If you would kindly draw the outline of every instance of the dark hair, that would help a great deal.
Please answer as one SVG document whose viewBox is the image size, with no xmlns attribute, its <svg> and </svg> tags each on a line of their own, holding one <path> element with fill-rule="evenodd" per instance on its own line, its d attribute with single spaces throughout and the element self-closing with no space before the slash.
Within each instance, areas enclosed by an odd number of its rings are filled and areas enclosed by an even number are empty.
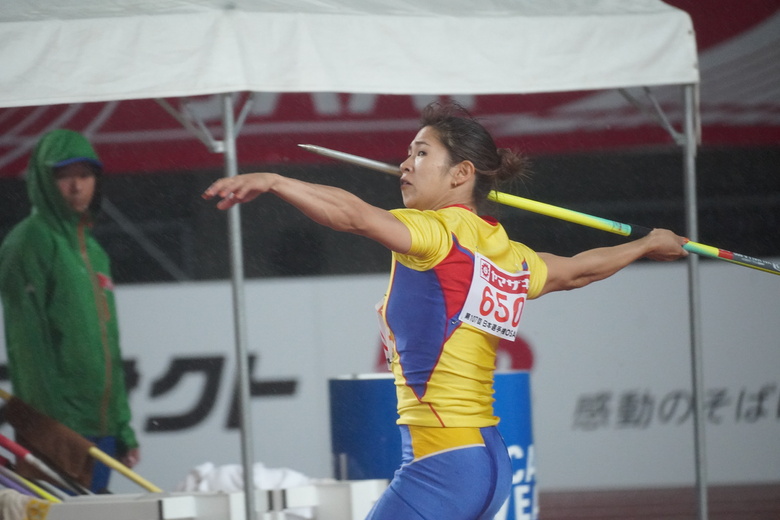
<svg viewBox="0 0 780 520">
<path fill-rule="evenodd" d="M 491 190 L 497 189 L 499 185 L 507 181 L 523 179 L 526 175 L 527 161 L 525 157 L 506 148 L 498 148 L 489 132 L 460 105 L 454 102 L 443 104 L 435 102 L 426 106 L 421 113 L 420 128 L 431 127 L 437 132 L 439 139 L 448 151 L 452 165 L 468 160 L 474 164 L 476 176 L 474 191 L 474 199 L 479 205 L 484 201 Z"/>
</svg>

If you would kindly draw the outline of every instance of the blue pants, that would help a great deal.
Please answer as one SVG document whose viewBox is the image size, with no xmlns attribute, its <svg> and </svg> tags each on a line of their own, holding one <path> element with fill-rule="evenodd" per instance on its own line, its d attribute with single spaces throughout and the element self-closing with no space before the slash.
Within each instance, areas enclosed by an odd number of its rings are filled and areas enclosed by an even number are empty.
<svg viewBox="0 0 780 520">
<path fill-rule="evenodd" d="M 108 492 L 108 486 L 111 469 L 103 463 L 96 460 L 93 464 L 93 479 L 88 489 L 94 493 L 104 493 Z M 92 442 L 102 451 L 114 459 L 117 453 L 116 438 L 112 436 L 100 437 L 88 436 L 87 439 Z"/>
<path fill-rule="evenodd" d="M 404 455 L 401 467 L 396 472 L 389 486 L 372 509 L 366 520 L 492 520 L 510 494 L 512 471 L 511 462 L 504 442 L 496 427 L 480 428 L 485 445 L 460 447 L 436 453 L 417 460 L 412 459 L 408 429 L 401 425 L 401 431 Z"/>
</svg>

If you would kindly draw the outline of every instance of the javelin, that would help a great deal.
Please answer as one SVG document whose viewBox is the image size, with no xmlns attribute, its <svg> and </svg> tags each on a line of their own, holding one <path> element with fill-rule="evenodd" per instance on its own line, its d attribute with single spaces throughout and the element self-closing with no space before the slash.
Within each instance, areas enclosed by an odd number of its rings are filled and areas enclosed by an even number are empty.
<svg viewBox="0 0 780 520">
<path fill-rule="evenodd" d="M 509 206 L 540 214 L 581 225 L 628 237 L 637 238 L 647 235 L 652 229 L 645 227 L 622 223 L 501 192 L 491 191 L 488 195 L 488 199 Z M 688 240 L 683 247 L 687 251 L 704 256 L 721 260 L 770 273 L 780 275 L 780 264 L 756 258 Z M 304 144 L 297 145 L 314 153 L 396 176 L 400 176 L 401 172 L 399 168 L 390 164 L 314 145 Z"/>
<path fill-rule="evenodd" d="M 81 435 L 55 420 L 38 411 L 20 399 L 0 388 L 0 398 L 6 400 L 10 406 L 15 406 L 16 414 L 8 411 L 8 406 L 5 413 L 8 421 L 16 430 L 17 434 L 23 434 L 29 439 L 29 433 L 25 430 L 44 431 L 50 433 L 54 432 L 62 435 L 66 435 L 77 442 L 78 452 L 86 451 L 89 455 L 122 474 L 140 486 L 151 492 L 162 492 L 162 490 L 136 473 L 119 461 L 111 457 Z M 0 441 L 6 442 L 5 436 L 0 435 Z M 20 420 L 18 414 L 24 416 L 24 420 Z M 48 458 L 54 458 L 49 453 Z M 4 443 L 2 447 L 8 447 Z M 35 456 L 30 453 L 31 458 Z M 32 459 L 28 462 L 34 463 Z"/>
<path fill-rule="evenodd" d="M 69 490 L 77 493 L 79 491 L 41 460 L 24 447 L 8 438 L 4 435 L 0 434 L 0 445 L 17 457 L 24 460 L 53 480 L 53 481 Z"/>
</svg>

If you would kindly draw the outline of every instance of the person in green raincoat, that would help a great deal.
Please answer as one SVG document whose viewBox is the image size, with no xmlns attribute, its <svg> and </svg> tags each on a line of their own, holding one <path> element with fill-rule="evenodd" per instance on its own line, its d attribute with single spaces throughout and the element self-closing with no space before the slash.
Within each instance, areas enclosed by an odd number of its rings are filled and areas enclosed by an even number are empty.
<svg viewBox="0 0 780 520">
<path fill-rule="evenodd" d="M 113 286 L 108 255 L 92 235 L 91 228 L 100 200 L 101 162 L 88 140 L 77 132 L 61 129 L 49 132 L 40 138 L 31 157 L 26 177 L 28 194 L 32 207 L 31 214 L 13 228 L 0 246 L 0 284 L 9 372 L 15 396 L 43 413 L 93 441 L 100 449 L 131 467 L 139 461 L 138 441 L 130 424 L 131 416 L 123 372 Z M 94 469 L 91 491 L 107 491 L 110 470 L 98 462 Z"/>
</svg>

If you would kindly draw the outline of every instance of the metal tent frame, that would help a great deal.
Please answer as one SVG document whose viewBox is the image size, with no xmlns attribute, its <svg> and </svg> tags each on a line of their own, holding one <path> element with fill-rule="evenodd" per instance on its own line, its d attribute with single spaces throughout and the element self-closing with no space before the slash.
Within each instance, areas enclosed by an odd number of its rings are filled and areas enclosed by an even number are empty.
<svg viewBox="0 0 780 520">
<path fill-rule="evenodd" d="M 61 5 L 50 0 L 15 0 L 6 5 L 0 17 L 0 69 L 9 72 L 0 78 L 0 107 L 145 98 L 178 98 L 206 94 L 221 94 L 223 139 L 213 139 L 204 124 L 183 111 L 161 104 L 213 152 L 223 154 L 226 176 L 237 174 L 236 140 L 252 99 L 236 115 L 232 92 L 317 91 L 383 93 L 523 93 L 672 85 L 683 88 L 684 124 L 681 133 L 674 130 L 656 104 L 651 110 L 683 149 L 687 234 L 694 241 L 698 235 L 695 158 L 698 141 L 698 77 L 695 42 L 689 16 L 659 0 L 631 0 L 617 4 L 608 0 L 577 4 L 564 0 L 489 0 L 476 8 L 470 0 L 431 1 L 401 6 L 391 0 L 328 0 L 317 3 L 305 1 L 238 0 L 227 4 L 214 0 L 181 0 L 175 1 L 123 0 L 107 6 L 87 0 Z M 238 361 L 242 457 L 246 490 L 252 488 L 252 442 L 240 211 L 236 206 L 228 214 L 236 357 Z M 706 519 L 706 464 L 702 407 L 701 337 L 698 260 L 695 254 L 688 257 L 691 356 L 695 411 L 696 480 L 699 491 L 699 518 Z M 245 493 L 247 516 L 254 510 L 254 493 Z M 409 74 L 410 55 L 414 55 L 415 74 Z M 455 28 L 468 31 L 472 38 L 464 38 Z M 577 49 L 575 60 L 570 59 L 569 47 Z"/>
</svg>

